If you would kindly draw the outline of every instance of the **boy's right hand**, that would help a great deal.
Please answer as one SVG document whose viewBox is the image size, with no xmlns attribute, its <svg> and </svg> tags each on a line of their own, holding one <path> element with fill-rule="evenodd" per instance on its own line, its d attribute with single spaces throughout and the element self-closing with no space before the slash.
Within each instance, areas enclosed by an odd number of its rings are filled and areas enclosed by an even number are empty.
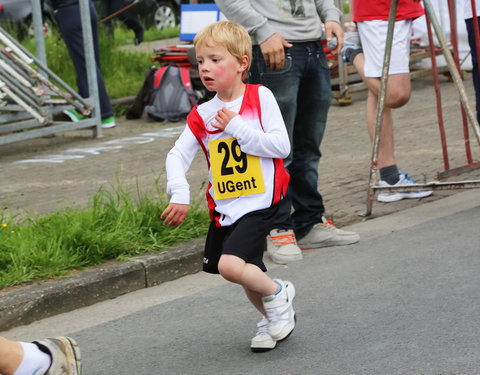
<svg viewBox="0 0 480 375">
<path fill-rule="evenodd" d="M 170 203 L 167 207 L 162 213 L 160 217 L 162 219 L 164 219 L 164 225 L 170 225 L 176 227 L 182 223 L 186 218 L 188 212 L 189 206 L 188 204 L 180 204 Z"/>
</svg>

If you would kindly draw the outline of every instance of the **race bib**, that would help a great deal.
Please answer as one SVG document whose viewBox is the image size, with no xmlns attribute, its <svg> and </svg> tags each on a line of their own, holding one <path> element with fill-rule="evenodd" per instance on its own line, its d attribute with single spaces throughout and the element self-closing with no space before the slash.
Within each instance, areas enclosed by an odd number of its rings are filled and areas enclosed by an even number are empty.
<svg viewBox="0 0 480 375">
<path fill-rule="evenodd" d="M 238 141 L 234 138 L 209 141 L 209 151 L 214 194 L 214 199 L 220 199 L 233 198 L 241 196 L 263 193 L 265 189 L 262 171 L 259 157 L 246 154 L 241 151 Z"/>
</svg>

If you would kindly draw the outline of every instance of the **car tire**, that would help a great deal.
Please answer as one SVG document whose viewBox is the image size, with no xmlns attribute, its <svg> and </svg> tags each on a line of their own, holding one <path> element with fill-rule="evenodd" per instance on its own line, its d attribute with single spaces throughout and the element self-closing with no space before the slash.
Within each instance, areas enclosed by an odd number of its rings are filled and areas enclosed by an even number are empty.
<svg viewBox="0 0 480 375">
<path fill-rule="evenodd" d="M 153 24 L 155 28 L 159 30 L 163 30 L 168 28 L 172 28 L 178 25 L 179 21 L 179 16 L 178 11 L 170 2 L 166 1 L 157 1 L 156 9 L 153 15 Z"/>
</svg>

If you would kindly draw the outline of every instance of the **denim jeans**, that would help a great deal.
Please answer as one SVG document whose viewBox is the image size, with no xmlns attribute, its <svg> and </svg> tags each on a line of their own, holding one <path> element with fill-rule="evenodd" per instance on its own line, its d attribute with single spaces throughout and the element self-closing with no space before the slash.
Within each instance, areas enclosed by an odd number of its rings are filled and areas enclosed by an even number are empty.
<svg viewBox="0 0 480 375">
<path fill-rule="evenodd" d="M 284 69 L 280 71 L 274 71 L 266 66 L 259 47 L 254 45 L 252 66 L 250 70 L 250 83 L 261 83 L 272 91 L 280 107 L 291 142 L 291 153 L 284 161 L 291 178 L 286 197 L 282 200 L 278 216 L 272 228 L 285 229 L 294 229 L 297 239 L 304 237 L 316 223 L 320 222 L 325 210 L 321 194 L 318 190 L 318 166 L 321 155 L 320 146 L 324 134 L 328 112 L 331 101 L 330 71 L 320 42 L 297 43 L 285 50 L 286 60 Z"/>
</svg>

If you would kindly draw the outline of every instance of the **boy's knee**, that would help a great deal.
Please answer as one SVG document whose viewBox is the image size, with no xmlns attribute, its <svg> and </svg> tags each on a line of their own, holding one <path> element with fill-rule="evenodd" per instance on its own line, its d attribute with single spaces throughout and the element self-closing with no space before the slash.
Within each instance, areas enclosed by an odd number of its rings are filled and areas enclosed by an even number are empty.
<svg viewBox="0 0 480 375">
<path fill-rule="evenodd" d="M 239 279 L 241 275 L 240 271 L 236 265 L 235 263 L 230 261 L 229 258 L 221 257 L 219 262 L 218 265 L 218 270 L 221 276 L 228 281 L 233 282 L 237 282 Z"/>
</svg>

